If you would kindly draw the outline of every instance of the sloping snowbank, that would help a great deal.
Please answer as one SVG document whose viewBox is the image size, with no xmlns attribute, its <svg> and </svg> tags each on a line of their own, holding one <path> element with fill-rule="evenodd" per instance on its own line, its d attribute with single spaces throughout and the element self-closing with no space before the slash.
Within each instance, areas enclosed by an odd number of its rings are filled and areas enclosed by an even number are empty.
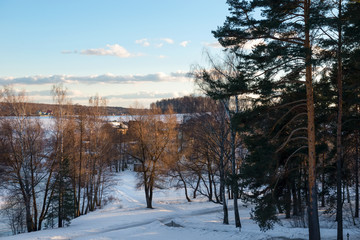
<svg viewBox="0 0 360 240">
<path fill-rule="evenodd" d="M 156 190 L 154 194 L 154 209 L 147 209 L 143 191 L 135 188 L 136 182 L 136 174 L 129 171 L 118 174 L 108 189 L 107 196 L 113 198 L 112 202 L 103 208 L 84 216 L 74 219 L 69 227 L 58 229 L 45 230 L 33 233 L 29 233 L 3 238 L 4 239 L 24 240 L 66 239 L 100 239 L 104 240 L 113 239 L 146 239 L 167 240 L 194 239 L 198 240 L 239 239 L 249 239 L 253 240 L 268 239 L 308 239 L 308 230 L 304 228 L 293 228 L 289 221 L 282 220 L 282 225 L 276 225 L 274 230 L 263 233 L 259 228 L 249 217 L 250 207 L 242 206 L 240 212 L 242 227 L 241 233 L 234 226 L 233 211 L 229 211 L 230 225 L 222 225 L 222 205 L 207 202 L 206 199 L 200 198 L 190 203 L 186 202 L 183 191 L 174 189 L 162 190 Z M 321 228 L 322 239 L 336 239 L 336 229 Z M 360 229 L 355 228 L 350 230 L 345 229 L 344 233 L 350 233 L 350 239 L 360 239 Z M 229 208 L 233 209 L 229 200 Z"/>
</svg>

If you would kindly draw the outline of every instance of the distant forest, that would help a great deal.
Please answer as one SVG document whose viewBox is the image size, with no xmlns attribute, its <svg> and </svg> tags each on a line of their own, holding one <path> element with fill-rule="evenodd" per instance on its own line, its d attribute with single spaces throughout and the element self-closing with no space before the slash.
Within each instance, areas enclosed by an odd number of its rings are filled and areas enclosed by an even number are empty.
<svg viewBox="0 0 360 240">
<path fill-rule="evenodd" d="M 185 113 L 206 112 L 206 109 L 208 109 L 209 104 L 213 104 L 213 100 L 209 97 L 197 96 L 186 96 L 179 98 L 163 99 L 154 103 L 151 103 L 150 108 L 154 108 L 155 107 L 160 108 L 163 113 L 167 111 L 171 106 L 175 113 Z M 27 111 L 30 111 L 26 114 L 32 116 L 37 116 L 39 111 L 43 112 L 50 111 L 54 111 L 58 107 L 54 104 L 32 103 L 27 103 L 28 106 Z M 124 115 L 129 114 L 131 108 L 118 107 L 110 106 L 106 106 L 104 113 L 107 115 Z M 6 103 L 0 101 L 0 116 L 12 116 L 16 115 L 12 111 L 10 106 Z M 87 108 L 91 108 L 91 106 L 87 106 L 75 104 L 76 105 L 72 105 L 73 112 L 76 116 L 82 111 Z"/>
<path fill-rule="evenodd" d="M 163 99 L 154 103 L 152 103 L 150 107 L 153 108 L 159 108 L 164 112 L 168 110 L 171 106 L 175 113 L 189 113 L 204 112 L 208 111 L 209 107 L 209 105 L 214 104 L 214 100 L 208 97 L 200 96 L 195 96 L 189 95 L 191 96 L 186 96 L 179 98 Z"/>
<path fill-rule="evenodd" d="M 31 103 L 27 103 L 27 115 L 33 116 L 37 116 L 39 111 L 44 112 L 49 111 L 53 111 L 57 108 L 56 104 Z M 108 115 L 121 115 L 128 114 L 129 112 L 129 108 L 118 107 L 114 107 L 106 106 L 106 111 L 103 111 Z M 2 102 L 0 102 L 0 116 L 12 116 L 17 115 L 10 109 L 12 109 L 9 105 L 9 104 Z M 87 108 L 93 108 L 89 106 L 80 105 L 76 104 L 72 106 L 73 112 L 76 116 L 77 115 L 82 111 Z"/>
</svg>

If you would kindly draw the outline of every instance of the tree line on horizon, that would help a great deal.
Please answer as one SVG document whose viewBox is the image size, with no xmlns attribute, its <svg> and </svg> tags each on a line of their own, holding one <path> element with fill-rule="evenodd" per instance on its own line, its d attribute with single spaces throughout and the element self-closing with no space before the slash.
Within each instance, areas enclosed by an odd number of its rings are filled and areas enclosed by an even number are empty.
<svg viewBox="0 0 360 240">
<path fill-rule="evenodd" d="M 162 99 L 157 101 L 150 104 L 150 109 L 157 107 L 161 109 L 162 113 L 166 112 L 170 108 L 172 108 L 174 112 L 179 114 L 186 113 L 191 113 L 204 112 L 208 103 L 209 105 L 209 97 L 205 96 L 194 96 L 190 95 L 188 96 L 180 97 L 176 98 Z M 33 116 L 39 116 L 38 111 L 47 112 L 45 111 L 56 109 L 56 104 L 51 104 L 27 102 L 29 114 Z M 131 106 L 127 108 L 122 107 L 108 106 L 104 106 L 105 109 L 104 114 L 110 116 L 125 115 L 129 115 L 132 110 Z M 0 104 L 0 116 L 14 116 L 16 115 L 8 105 L 9 104 L 3 101 Z M 72 113 L 76 115 L 80 113 L 85 108 L 92 108 L 92 106 L 75 104 L 71 104 Z M 146 108 L 142 107 L 146 112 Z"/>
<path fill-rule="evenodd" d="M 27 102 L 28 108 L 28 114 L 32 116 L 39 116 L 39 111 L 43 112 L 52 111 L 57 108 L 55 104 L 51 104 Z M 103 112 L 110 116 L 113 115 L 124 115 L 129 113 L 129 108 L 119 107 L 109 106 L 105 106 L 106 110 L 107 111 Z M 8 103 L 2 101 L 1 103 L 0 101 L 0 116 L 15 116 L 15 114 L 10 106 L 8 106 Z M 71 104 L 72 112 L 72 113 L 76 115 L 80 113 L 85 108 L 92 108 L 92 106 L 88 106 L 76 104 Z"/>
</svg>

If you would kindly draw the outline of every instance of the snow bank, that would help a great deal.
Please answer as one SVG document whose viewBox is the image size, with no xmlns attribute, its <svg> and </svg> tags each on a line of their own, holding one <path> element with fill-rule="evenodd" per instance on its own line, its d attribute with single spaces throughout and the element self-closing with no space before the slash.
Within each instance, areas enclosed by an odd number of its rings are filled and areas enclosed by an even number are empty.
<svg viewBox="0 0 360 240">
<path fill-rule="evenodd" d="M 103 208 L 84 216 L 74 219 L 69 227 L 59 229 L 45 230 L 33 233 L 29 233 L 3 238 L 17 240 L 74 239 L 100 239 L 104 240 L 117 239 L 178 240 L 183 239 L 210 240 L 227 239 L 231 240 L 246 239 L 256 240 L 269 239 L 308 239 L 308 230 L 304 228 L 293 228 L 288 220 L 282 219 L 282 225 L 277 224 L 274 229 L 263 233 L 259 228 L 249 217 L 250 208 L 240 204 L 240 212 L 242 227 L 242 232 L 235 228 L 231 200 L 229 206 L 230 225 L 222 225 L 222 205 L 207 202 L 205 198 L 200 198 L 195 201 L 188 203 L 185 198 L 182 190 L 170 189 L 154 191 L 154 209 L 147 209 L 143 190 L 136 189 L 136 174 L 127 170 L 115 176 L 113 182 L 107 190 L 107 197 L 113 201 Z M 321 228 L 322 239 L 336 239 L 336 229 L 332 228 Z M 350 233 L 350 239 L 360 239 L 360 229 L 345 229 L 344 233 Z"/>
</svg>

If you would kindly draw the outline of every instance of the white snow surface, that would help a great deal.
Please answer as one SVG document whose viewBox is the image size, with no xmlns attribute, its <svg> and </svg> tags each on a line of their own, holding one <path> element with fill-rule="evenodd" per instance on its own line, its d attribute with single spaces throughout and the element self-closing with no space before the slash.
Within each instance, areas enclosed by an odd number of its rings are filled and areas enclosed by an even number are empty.
<svg viewBox="0 0 360 240">
<path fill-rule="evenodd" d="M 135 172 L 127 171 L 117 174 L 107 190 L 106 197 L 113 199 L 104 207 L 88 214 L 72 220 L 70 227 L 45 230 L 1 238 L 15 240 L 43 240 L 47 239 L 62 240 L 69 239 L 88 240 L 93 239 L 108 240 L 112 239 L 169 240 L 197 239 L 195 240 L 244 239 L 258 240 L 267 239 L 308 239 L 308 228 L 293 228 L 291 222 L 282 218 L 281 224 L 276 224 L 273 230 L 261 232 L 257 224 L 250 219 L 251 206 L 240 204 L 240 212 L 242 228 L 241 232 L 235 228 L 231 201 L 229 201 L 229 210 L 230 224 L 226 225 L 222 224 L 222 206 L 208 201 L 201 197 L 189 203 L 186 200 L 182 189 L 163 189 L 154 191 L 153 209 L 147 209 L 143 189 L 136 189 L 137 178 Z M 336 223 L 327 224 L 322 224 L 321 233 L 323 239 L 336 239 Z M 350 229 L 344 229 L 344 235 L 350 233 L 350 239 L 360 239 L 360 228 L 355 227 Z M 176 223 L 177 227 L 165 225 L 172 222 Z"/>
</svg>

